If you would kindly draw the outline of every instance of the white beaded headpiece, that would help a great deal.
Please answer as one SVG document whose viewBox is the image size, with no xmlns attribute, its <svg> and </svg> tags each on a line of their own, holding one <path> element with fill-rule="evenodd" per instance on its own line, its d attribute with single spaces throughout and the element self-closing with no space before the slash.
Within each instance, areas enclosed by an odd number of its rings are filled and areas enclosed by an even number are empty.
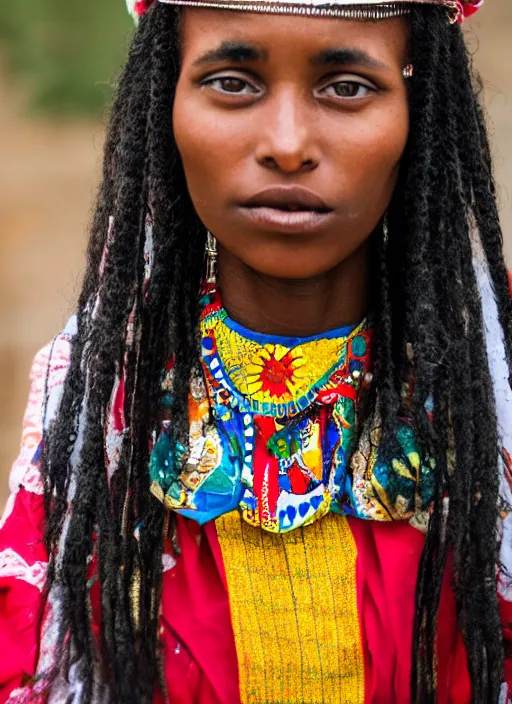
<svg viewBox="0 0 512 704">
<path fill-rule="evenodd" d="M 451 22 L 461 22 L 476 11 L 483 4 L 483 0 L 360 0 L 282 0 L 158 0 L 165 4 L 210 8 L 250 12 L 258 12 L 276 14 L 293 14 L 298 15 L 336 17 L 351 19 L 367 19 L 378 20 L 407 14 L 410 10 L 412 4 L 439 5 L 446 7 Z M 130 0 L 126 0 L 129 12 L 136 19 L 146 12 L 157 0 Z"/>
</svg>

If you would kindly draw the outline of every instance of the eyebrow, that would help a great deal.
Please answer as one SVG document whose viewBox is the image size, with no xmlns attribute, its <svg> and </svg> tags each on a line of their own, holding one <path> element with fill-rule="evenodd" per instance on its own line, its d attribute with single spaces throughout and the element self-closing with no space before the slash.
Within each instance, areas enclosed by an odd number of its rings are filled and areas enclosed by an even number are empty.
<svg viewBox="0 0 512 704">
<path fill-rule="evenodd" d="M 368 68 L 373 68 L 389 70 L 389 66 L 373 57 L 364 50 L 352 48 L 344 48 L 340 49 L 329 49 L 322 51 L 310 58 L 310 63 L 316 66 L 321 66 L 336 65 L 341 66 L 356 65 Z"/>
<path fill-rule="evenodd" d="M 268 52 L 253 45 L 240 42 L 224 41 L 218 48 L 208 51 L 200 56 L 194 63 L 194 66 L 202 66 L 225 61 L 229 61 L 235 63 L 242 63 L 250 61 L 264 61 L 268 59 Z"/>
<path fill-rule="evenodd" d="M 240 63 L 262 61 L 268 61 L 269 51 L 244 42 L 223 41 L 217 48 L 208 51 L 203 54 L 194 62 L 194 66 L 203 66 L 226 61 L 234 63 Z M 314 66 L 330 66 L 334 65 L 341 66 L 356 65 L 365 67 L 389 70 L 389 66 L 374 58 L 364 50 L 352 48 L 330 48 L 317 53 L 310 58 L 309 62 Z"/>
</svg>

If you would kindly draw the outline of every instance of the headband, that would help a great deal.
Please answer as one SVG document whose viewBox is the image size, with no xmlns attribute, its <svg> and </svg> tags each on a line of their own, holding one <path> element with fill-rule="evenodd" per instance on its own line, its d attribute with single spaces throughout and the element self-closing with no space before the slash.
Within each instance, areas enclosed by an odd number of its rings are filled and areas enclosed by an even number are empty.
<svg viewBox="0 0 512 704">
<path fill-rule="evenodd" d="M 451 22 L 461 22 L 475 12 L 482 5 L 484 0 L 364 0 L 333 0 L 329 2 L 325 0 L 126 0 L 129 12 L 136 21 L 158 1 L 165 4 L 244 11 L 249 12 L 260 12 L 274 14 L 294 14 L 298 15 L 336 17 L 351 19 L 371 19 L 376 20 L 399 16 L 409 13 L 412 4 L 439 5 L 447 8 Z"/>
</svg>

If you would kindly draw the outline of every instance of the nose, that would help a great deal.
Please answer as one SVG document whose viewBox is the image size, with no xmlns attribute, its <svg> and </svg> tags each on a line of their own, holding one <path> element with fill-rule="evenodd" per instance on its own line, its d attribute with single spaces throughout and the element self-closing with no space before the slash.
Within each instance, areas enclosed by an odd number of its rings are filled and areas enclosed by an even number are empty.
<svg viewBox="0 0 512 704">
<path fill-rule="evenodd" d="M 319 154 L 314 142 L 313 130 L 314 126 L 311 117 L 311 110 L 306 103 L 305 99 L 292 90 L 283 90 L 268 99 L 266 115 L 262 115 L 261 139 L 258 145 L 256 156 L 259 163 L 266 168 L 280 171 L 287 174 L 295 174 L 310 171 L 316 168 L 319 162 Z"/>
</svg>

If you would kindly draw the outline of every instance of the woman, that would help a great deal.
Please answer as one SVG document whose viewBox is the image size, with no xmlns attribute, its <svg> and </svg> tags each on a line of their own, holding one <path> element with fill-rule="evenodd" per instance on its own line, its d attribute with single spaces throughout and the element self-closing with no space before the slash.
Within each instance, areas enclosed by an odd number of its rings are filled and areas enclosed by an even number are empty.
<svg viewBox="0 0 512 704">
<path fill-rule="evenodd" d="M 472 2 L 317 2 L 164 0 L 134 4 L 140 20 L 113 109 L 86 271 L 76 319 L 36 358 L 21 455 L 13 470 L 9 503 L 0 534 L 1 701 L 99 702 L 308 703 L 509 702 L 510 583 L 511 308 L 486 131 L 458 21 L 477 9 Z"/>
</svg>

